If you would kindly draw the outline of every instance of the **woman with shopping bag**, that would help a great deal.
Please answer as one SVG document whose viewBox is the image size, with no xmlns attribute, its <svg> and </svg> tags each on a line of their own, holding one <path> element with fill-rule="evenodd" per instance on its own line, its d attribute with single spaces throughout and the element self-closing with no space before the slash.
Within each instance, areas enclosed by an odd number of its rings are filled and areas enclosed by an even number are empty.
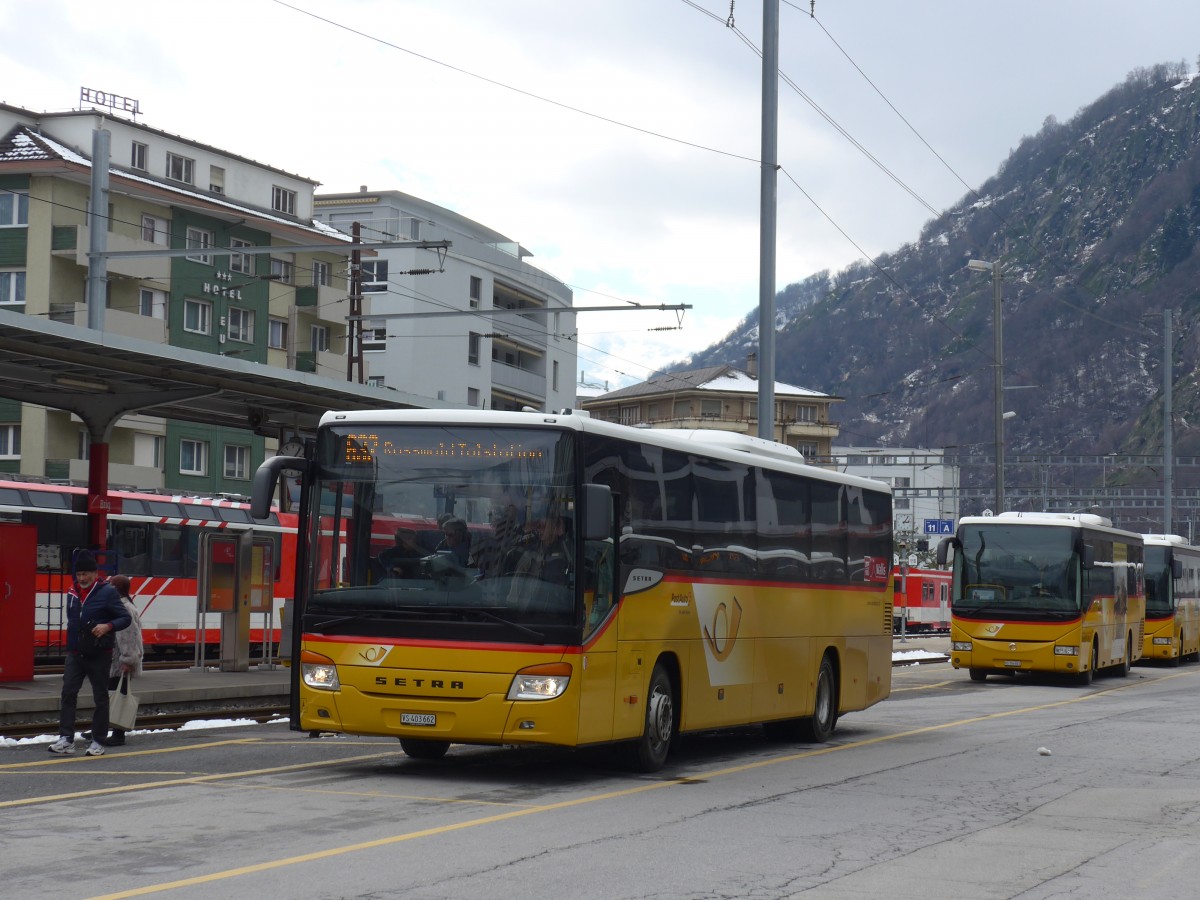
<svg viewBox="0 0 1200 900">
<path fill-rule="evenodd" d="M 129 594 L 130 580 L 128 576 L 117 574 L 108 581 L 117 591 L 125 608 L 132 620 L 128 627 L 116 633 L 116 643 L 112 658 L 109 681 L 111 730 L 108 736 L 97 736 L 93 738 L 104 746 L 120 746 L 125 744 L 125 734 L 133 725 L 132 717 L 121 721 L 124 709 L 132 707 L 136 716 L 137 699 L 129 689 L 130 680 L 142 672 L 143 642 L 139 613 Z"/>
</svg>

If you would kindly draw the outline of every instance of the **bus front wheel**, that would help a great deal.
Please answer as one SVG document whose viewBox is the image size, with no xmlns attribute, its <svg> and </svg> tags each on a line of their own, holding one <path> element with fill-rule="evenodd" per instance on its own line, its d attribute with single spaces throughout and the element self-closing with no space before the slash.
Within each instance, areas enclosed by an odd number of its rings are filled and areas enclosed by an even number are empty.
<svg viewBox="0 0 1200 900">
<path fill-rule="evenodd" d="M 969 668 L 969 675 L 972 682 L 985 682 L 988 674 L 986 670 L 977 668 Z"/>
<path fill-rule="evenodd" d="M 1081 685 L 1090 685 L 1093 681 L 1098 661 L 1098 649 L 1094 640 L 1091 646 L 1089 667 L 1078 675 L 1078 680 Z"/>
<path fill-rule="evenodd" d="M 438 760 L 445 756 L 450 746 L 449 742 L 423 739 L 406 739 L 400 738 L 401 749 L 411 758 L 425 760 Z"/>
<path fill-rule="evenodd" d="M 1127 677 L 1130 673 L 1132 661 L 1132 636 L 1130 633 L 1127 637 L 1127 643 L 1123 661 L 1117 664 L 1114 668 L 1114 673 L 1119 677 Z"/>
<path fill-rule="evenodd" d="M 653 671 L 648 691 L 643 734 L 635 743 L 633 758 L 635 767 L 641 772 L 656 772 L 665 764 L 676 727 L 674 686 L 666 667 L 658 662 Z"/>
</svg>

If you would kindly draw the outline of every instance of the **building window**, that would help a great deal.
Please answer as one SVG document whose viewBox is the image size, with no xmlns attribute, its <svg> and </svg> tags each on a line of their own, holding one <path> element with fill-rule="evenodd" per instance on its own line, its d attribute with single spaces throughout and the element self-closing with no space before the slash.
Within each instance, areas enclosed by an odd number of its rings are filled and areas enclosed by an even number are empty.
<svg viewBox="0 0 1200 900">
<path fill-rule="evenodd" d="M 558 391 L 559 387 L 559 361 L 556 360 L 552 362 L 552 390 Z"/>
<path fill-rule="evenodd" d="M 238 445 L 226 445 L 224 449 L 224 478 L 231 479 L 246 480 L 248 476 L 250 447 Z"/>
<path fill-rule="evenodd" d="M 420 229 L 421 222 L 422 221 L 415 217 L 411 217 L 409 220 L 408 236 L 410 240 L 416 241 L 420 240 L 421 227 Z"/>
<path fill-rule="evenodd" d="M 169 242 L 169 228 L 167 220 L 144 213 L 141 217 L 141 232 L 140 237 L 143 242 L 164 246 Z"/>
<path fill-rule="evenodd" d="M 229 267 L 231 271 L 246 274 L 253 274 L 254 268 L 252 255 L 233 251 L 254 246 L 250 241 L 236 238 L 230 238 L 230 252 Z"/>
<path fill-rule="evenodd" d="M 907 476 L 897 476 L 892 479 L 893 488 L 907 489 L 911 487 L 911 478 Z M 899 497 L 893 496 L 893 508 L 906 510 L 910 508 L 910 499 L 907 497 Z"/>
<path fill-rule="evenodd" d="M 214 246 L 214 236 L 212 231 L 190 227 L 186 231 L 186 241 L 185 248 L 189 250 L 207 251 Z M 201 252 L 194 255 L 189 254 L 186 258 L 192 261 L 204 264 L 212 264 L 212 258 L 211 253 Z"/>
<path fill-rule="evenodd" d="M 0 305 L 13 304 L 25 304 L 26 271 L 20 270 L 10 270 L 8 271 L 0 271 Z"/>
<path fill-rule="evenodd" d="M 478 388 L 468 387 L 467 392 L 467 402 L 469 406 L 475 407 L 479 406 L 480 393 Z"/>
<path fill-rule="evenodd" d="M 811 405 L 802 404 L 798 404 L 796 408 L 796 422 L 803 422 L 812 423 L 816 421 L 816 407 Z"/>
<path fill-rule="evenodd" d="M 253 343 L 254 311 L 232 306 L 227 310 L 227 336 L 230 341 L 245 343 Z"/>
<path fill-rule="evenodd" d="M 482 279 L 477 276 L 470 276 L 470 285 L 469 290 L 470 308 L 479 308 L 481 302 L 482 292 Z"/>
<path fill-rule="evenodd" d="M 705 418 L 720 418 L 722 410 L 722 402 L 718 399 L 701 399 L 701 416 Z"/>
<path fill-rule="evenodd" d="M 814 459 L 818 454 L 818 445 L 814 442 L 799 442 L 796 446 L 802 455 L 807 460 Z"/>
<path fill-rule="evenodd" d="M 142 288 L 139 293 L 139 314 L 147 317 L 165 320 L 166 316 L 167 292 L 160 290 Z"/>
<path fill-rule="evenodd" d="M 683 400 L 681 401 L 676 401 L 673 405 L 673 416 L 676 418 L 685 418 L 691 415 L 691 405 L 690 401 Z"/>
<path fill-rule="evenodd" d="M 20 459 L 20 450 L 21 425 L 9 424 L 0 426 L 0 459 Z"/>
<path fill-rule="evenodd" d="M 208 462 L 208 442 L 189 439 L 181 439 L 180 444 L 180 455 L 179 470 L 180 474 L 193 475 L 206 475 Z"/>
<path fill-rule="evenodd" d="M 269 323 L 268 346 L 273 349 L 287 349 L 288 327 L 288 323 L 286 320 L 277 318 L 270 318 Z"/>
<path fill-rule="evenodd" d="M 0 189 L 0 227 L 28 226 L 28 211 L 29 197 L 26 191 L 12 191 L 5 189 Z"/>
<path fill-rule="evenodd" d="M 164 463 L 165 436 L 142 433 L 134 433 L 133 465 L 162 471 Z"/>
<path fill-rule="evenodd" d="M 293 262 L 272 257 L 270 261 L 270 275 L 272 280 L 287 284 L 291 284 L 293 280 Z"/>
<path fill-rule="evenodd" d="M 208 301 L 188 298 L 184 302 L 184 331 L 199 334 L 211 334 L 212 303 Z"/>
<path fill-rule="evenodd" d="M 372 375 L 367 378 L 367 385 L 371 387 L 380 388 L 386 387 L 386 381 L 385 376 L 379 375 Z"/>
<path fill-rule="evenodd" d="M 168 179 L 189 184 L 194 184 L 194 160 L 169 152 L 166 157 L 166 175 Z"/>
<path fill-rule="evenodd" d="M 319 325 L 312 325 L 310 335 L 310 348 L 312 352 L 328 352 L 330 348 L 330 333 L 327 326 Z"/>
<path fill-rule="evenodd" d="M 477 333 L 471 332 L 468 339 L 468 360 L 469 364 L 479 366 L 480 344 L 481 335 Z"/>
<path fill-rule="evenodd" d="M 212 193 L 225 194 L 225 171 L 223 167 L 212 165 L 210 166 L 209 189 Z"/>
<path fill-rule="evenodd" d="M 317 260 L 312 261 L 312 286 L 331 286 L 331 267 L 328 262 Z"/>
<path fill-rule="evenodd" d="M 381 352 L 386 350 L 387 325 L 385 321 L 379 320 L 372 320 L 363 322 L 363 329 L 361 337 L 361 349 L 365 352 Z"/>
<path fill-rule="evenodd" d="M 374 260 L 361 263 L 360 289 L 362 293 L 375 293 L 388 292 L 388 262 L 384 260 Z"/>
<path fill-rule="evenodd" d="M 272 192 L 272 209 L 290 215 L 295 215 L 296 197 L 296 191 L 273 185 Z"/>
<path fill-rule="evenodd" d="M 619 416 L 620 423 L 627 425 L 634 425 L 638 422 L 639 409 L 639 405 L 626 405 L 620 407 Z"/>
<path fill-rule="evenodd" d="M 143 171 L 147 171 L 147 154 L 148 148 L 146 144 L 135 141 L 131 143 L 131 168 Z"/>
<path fill-rule="evenodd" d="M 647 420 L 652 422 L 657 420 L 661 414 L 661 408 L 659 403 L 651 403 L 648 405 L 647 416 Z"/>
</svg>

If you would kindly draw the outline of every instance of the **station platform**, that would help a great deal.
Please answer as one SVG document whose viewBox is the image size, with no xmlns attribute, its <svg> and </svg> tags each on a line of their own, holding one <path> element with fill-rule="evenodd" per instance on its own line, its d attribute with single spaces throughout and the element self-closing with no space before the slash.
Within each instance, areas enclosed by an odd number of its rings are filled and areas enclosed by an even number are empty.
<svg viewBox="0 0 1200 900">
<path fill-rule="evenodd" d="M 139 696 L 139 716 L 170 715 L 188 712 L 198 716 L 235 717 L 240 713 L 288 704 L 290 669 L 280 664 L 270 666 L 252 666 L 245 672 L 225 672 L 216 667 L 147 670 L 131 682 L 133 691 Z M 62 675 L 35 675 L 32 681 L 0 682 L 0 736 L 4 735 L 5 725 L 28 727 L 43 722 L 56 728 L 60 706 Z M 85 683 L 78 696 L 78 720 L 89 723 L 93 704 L 90 686 Z"/>
</svg>

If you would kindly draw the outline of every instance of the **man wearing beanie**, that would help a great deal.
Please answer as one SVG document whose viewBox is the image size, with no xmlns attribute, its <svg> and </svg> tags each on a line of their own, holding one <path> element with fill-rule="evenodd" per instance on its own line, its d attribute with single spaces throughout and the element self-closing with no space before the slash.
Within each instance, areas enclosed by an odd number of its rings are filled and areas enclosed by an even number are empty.
<svg viewBox="0 0 1200 900">
<path fill-rule="evenodd" d="M 85 549 L 78 551 L 75 561 L 75 583 L 66 595 L 67 613 L 67 645 L 61 699 L 59 739 L 48 747 L 49 752 L 61 755 L 72 755 L 75 751 L 75 722 L 78 693 L 85 678 L 91 683 L 95 706 L 92 723 L 92 742 L 85 752 L 90 756 L 103 756 L 104 748 L 99 739 L 108 734 L 108 679 L 115 640 L 112 633 L 129 627 L 131 620 L 116 589 L 98 577 L 98 567 L 94 554 Z"/>
</svg>

